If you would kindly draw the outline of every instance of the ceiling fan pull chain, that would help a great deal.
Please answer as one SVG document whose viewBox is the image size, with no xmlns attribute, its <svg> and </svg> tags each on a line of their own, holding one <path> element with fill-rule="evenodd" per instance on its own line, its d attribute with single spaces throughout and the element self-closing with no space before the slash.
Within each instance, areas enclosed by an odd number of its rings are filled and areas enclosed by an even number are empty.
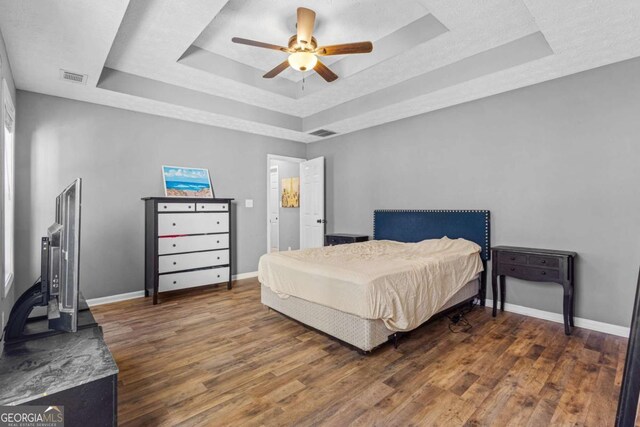
<svg viewBox="0 0 640 427">
<path fill-rule="evenodd" d="M 304 93 L 305 87 L 305 78 L 306 76 L 303 72 L 302 86 L 302 90 Z"/>
</svg>

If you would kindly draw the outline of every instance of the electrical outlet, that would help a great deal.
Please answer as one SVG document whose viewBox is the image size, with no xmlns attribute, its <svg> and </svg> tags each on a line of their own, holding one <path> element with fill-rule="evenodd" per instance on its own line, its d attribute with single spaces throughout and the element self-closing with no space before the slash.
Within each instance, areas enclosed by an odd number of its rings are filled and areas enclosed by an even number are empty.
<svg viewBox="0 0 640 427">
<path fill-rule="evenodd" d="M 246 199 L 245 202 L 245 207 L 248 208 L 253 208 L 253 199 Z"/>
</svg>

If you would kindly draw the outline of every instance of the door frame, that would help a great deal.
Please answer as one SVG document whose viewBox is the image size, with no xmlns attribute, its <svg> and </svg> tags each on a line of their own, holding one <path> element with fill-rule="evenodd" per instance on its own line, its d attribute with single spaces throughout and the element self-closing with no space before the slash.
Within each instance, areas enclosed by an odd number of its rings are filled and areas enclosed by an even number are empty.
<svg viewBox="0 0 640 427">
<path fill-rule="evenodd" d="M 269 219 L 271 209 L 270 202 L 270 176 L 271 160 L 277 160 L 286 161 L 299 164 L 307 161 L 307 159 L 291 157 L 279 155 L 271 154 L 267 154 L 266 169 L 266 189 L 267 193 L 266 214 L 267 242 L 267 253 L 271 252 L 270 251 L 271 245 L 271 229 Z"/>
</svg>

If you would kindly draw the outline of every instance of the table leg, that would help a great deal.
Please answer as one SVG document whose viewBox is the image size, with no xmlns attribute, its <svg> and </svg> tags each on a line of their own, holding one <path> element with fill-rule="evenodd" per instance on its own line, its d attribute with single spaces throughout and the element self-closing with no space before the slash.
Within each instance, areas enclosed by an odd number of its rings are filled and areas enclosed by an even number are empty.
<svg viewBox="0 0 640 427">
<path fill-rule="evenodd" d="M 574 327 L 574 294 L 573 289 L 574 291 L 573 283 L 569 286 L 571 287 L 571 291 L 569 309 L 569 323 L 571 327 Z"/>
<path fill-rule="evenodd" d="M 505 312 L 504 311 L 505 307 L 506 293 L 506 283 L 505 285 L 506 280 L 506 276 L 502 275 L 498 278 L 500 278 L 500 293 L 501 311 Z"/>
<path fill-rule="evenodd" d="M 566 336 L 571 334 L 571 326 L 570 328 L 571 316 L 572 295 L 573 293 L 571 287 L 565 284 L 564 289 L 563 313 L 565 332 Z"/>
<path fill-rule="evenodd" d="M 499 298 L 497 288 L 498 290 L 497 281 L 497 275 L 492 272 L 492 283 L 493 303 L 493 310 L 492 314 L 495 318 L 497 314 L 497 310 L 498 298 Z"/>
</svg>

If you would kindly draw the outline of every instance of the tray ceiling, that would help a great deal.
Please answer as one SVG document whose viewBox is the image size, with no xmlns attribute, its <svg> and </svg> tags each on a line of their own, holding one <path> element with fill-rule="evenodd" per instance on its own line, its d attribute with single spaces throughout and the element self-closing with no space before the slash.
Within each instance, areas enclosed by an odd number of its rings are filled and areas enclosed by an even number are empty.
<svg viewBox="0 0 640 427">
<path fill-rule="evenodd" d="M 636 0 L 601 1 L 597 0 L 490 0 L 479 2 L 440 0 L 365 0 L 354 2 L 319 0 L 266 2 L 257 0 L 204 0 L 176 1 L 162 0 L 65 2 L 61 0 L 14 1 L 0 1 L 0 22 L 17 88 L 21 89 L 254 133 L 305 142 L 324 140 L 309 133 L 322 128 L 347 133 L 639 56 L 640 52 L 640 3 Z M 282 53 L 233 44 L 230 37 L 237 36 L 284 45 L 295 29 L 295 9 L 301 5 L 317 11 L 318 23 L 315 35 L 321 44 L 369 40 L 375 42 L 372 54 L 330 58 L 326 61 L 341 77 L 330 85 L 313 73 L 303 74 L 289 70 L 271 81 L 260 76 L 287 57 Z M 60 69 L 89 76 L 84 86 L 60 80 Z"/>
</svg>

